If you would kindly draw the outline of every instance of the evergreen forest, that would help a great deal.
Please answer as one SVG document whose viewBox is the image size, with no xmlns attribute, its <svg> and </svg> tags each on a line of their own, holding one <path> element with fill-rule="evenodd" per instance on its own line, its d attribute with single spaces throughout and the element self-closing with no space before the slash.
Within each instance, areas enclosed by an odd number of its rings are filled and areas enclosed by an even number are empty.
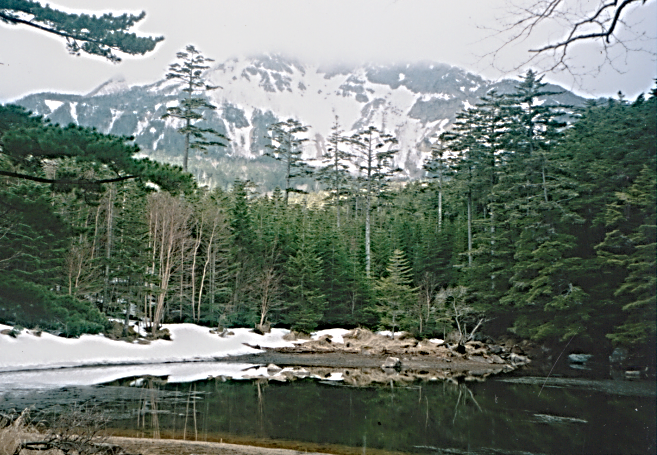
<svg viewBox="0 0 657 455">
<path fill-rule="evenodd" d="M 460 340 L 507 336 L 609 351 L 618 345 L 654 359 L 656 307 L 656 145 L 657 91 L 629 102 L 623 98 L 593 101 L 582 108 L 544 105 L 545 84 L 531 71 L 519 79 L 514 94 L 488 93 L 479 104 L 461 112 L 451 129 L 433 140 L 431 157 L 424 164 L 426 179 L 404 181 L 395 165 L 395 136 L 374 126 L 346 136 L 336 118 L 323 168 L 308 167 L 299 152 L 307 128 L 293 118 L 270 127 L 268 159 L 281 161 L 285 186 L 265 195 L 249 181 L 236 180 L 229 190 L 202 188 L 181 168 L 134 157 L 139 150 L 129 138 L 109 136 L 77 125 L 57 126 L 14 105 L 0 106 L 0 322 L 14 326 L 36 327 L 68 337 L 110 330 L 109 317 L 146 319 L 155 333 L 164 322 L 191 322 L 214 327 L 250 326 L 262 332 L 275 325 L 306 333 L 324 327 L 364 327 L 408 332 L 423 338 L 458 334 Z M 323 191 L 305 194 L 295 182 L 314 178 Z"/>
</svg>

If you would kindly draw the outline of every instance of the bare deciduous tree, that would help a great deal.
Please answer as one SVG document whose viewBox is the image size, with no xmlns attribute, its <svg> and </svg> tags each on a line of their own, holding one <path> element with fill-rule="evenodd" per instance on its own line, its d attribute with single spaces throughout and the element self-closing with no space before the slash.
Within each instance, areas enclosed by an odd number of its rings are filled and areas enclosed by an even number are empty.
<svg viewBox="0 0 657 455">
<path fill-rule="evenodd" d="M 256 326 L 256 330 L 265 333 L 269 332 L 269 326 L 268 319 L 270 312 L 278 306 L 280 302 L 282 276 L 275 268 L 276 257 L 274 251 L 276 247 L 272 247 L 272 252 L 267 257 L 265 263 L 262 268 L 256 276 L 253 284 L 255 293 L 258 298 L 258 310 L 260 317 L 259 322 Z"/>
<path fill-rule="evenodd" d="M 196 298 L 196 310 L 192 309 L 192 314 L 196 316 L 196 320 L 200 322 L 201 316 L 201 305 L 205 286 L 208 280 L 208 275 L 213 266 L 226 261 L 227 249 L 227 242 L 230 235 L 228 228 L 228 223 L 223 208 L 210 198 L 205 207 L 201 210 L 199 223 L 198 236 L 198 245 L 195 243 L 193 263 L 196 263 L 197 256 L 201 254 L 198 249 L 201 245 L 204 256 L 198 284 L 198 291 L 196 291 L 196 279 L 194 275 L 192 276 L 193 288 L 192 303 Z M 195 274 L 194 267 L 191 272 Z"/>
<path fill-rule="evenodd" d="M 419 331 L 422 335 L 424 326 L 428 323 L 435 309 L 433 305 L 435 298 L 437 289 L 439 285 L 438 281 L 435 275 L 426 271 L 420 279 L 418 287 L 418 298 L 414 308 L 414 314 L 417 315 L 419 323 Z"/>
<path fill-rule="evenodd" d="M 467 288 L 463 286 L 457 286 L 445 289 L 441 289 L 436 295 L 436 305 L 444 311 L 439 313 L 440 320 L 447 318 L 451 319 L 457 326 L 459 340 L 458 341 L 459 345 L 463 344 L 468 341 L 472 340 L 476 331 L 486 322 L 486 318 L 470 305 L 466 302 Z M 474 324 L 474 327 L 468 332 L 467 323 Z"/>
<path fill-rule="evenodd" d="M 545 42 L 528 50 L 530 55 L 512 68 L 514 72 L 531 63 L 541 67 L 545 72 L 566 71 L 577 77 L 580 70 L 576 69 L 571 56 L 573 48 L 579 43 L 599 43 L 603 60 L 598 64 L 597 71 L 601 70 L 603 66 L 610 66 L 618 70 L 616 63 L 623 53 L 643 52 L 655 58 L 654 36 L 649 36 L 643 31 L 634 29 L 638 22 L 636 18 L 642 13 L 632 15 L 633 9 L 643 8 L 654 0 L 521 0 L 512 4 L 509 14 L 496 32 L 497 37 L 502 38 L 503 44 L 487 56 L 495 60 L 509 46 L 549 34 Z M 597 69 L 588 67 L 583 70 L 589 73 Z M 635 19 L 629 20 L 631 14 Z"/>
<path fill-rule="evenodd" d="M 149 195 L 149 206 L 148 210 L 149 222 L 149 232 L 152 254 L 151 272 L 157 279 L 158 291 L 156 295 L 156 305 L 154 314 L 152 318 L 152 327 L 153 335 L 157 332 L 162 319 L 171 278 L 181 265 L 176 259 L 180 257 L 181 249 L 192 242 L 185 241 L 189 236 L 189 222 L 191 215 L 191 208 L 184 200 L 174 197 L 167 193 L 162 192 Z"/>
</svg>

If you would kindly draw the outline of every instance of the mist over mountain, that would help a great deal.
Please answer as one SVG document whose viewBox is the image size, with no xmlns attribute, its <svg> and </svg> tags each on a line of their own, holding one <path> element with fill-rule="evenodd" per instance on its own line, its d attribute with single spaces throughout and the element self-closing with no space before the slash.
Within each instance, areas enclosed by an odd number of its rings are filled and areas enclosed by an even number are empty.
<svg viewBox="0 0 657 455">
<path fill-rule="evenodd" d="M 210 83 L 222 87 L 209 95 L 218 110 L 205 113 L 207 120 L 198 125 L 211 127 L 230 138 L 229 146 L 190 156 L 190 169 L 202 184 L 226 186 L 237 178 L 249 178 L 266 190 L 281 184 L 277 162 L 263 155 L 267 142 L 265 138 L 268 126 L 278 121 L 294 118 L 309 126 L 308 139 L 304 144 L 304 156 L 320 164 L 332 125 L 337 115 L 340 126 L 348 134 L 372 124 L 394 134 L 400 142 L 397 163 L 409 179 L 422 176 L 422 163 L 429 151 L 429 142 L 449 127 L 460 110 L 476 104 L 492 88 L 503 94 L 513 91 L 517 81 L 507 80 L 492 82 L 459 68 L 440 63 L 422 62 L 403 64 L 350 66 L 346 65 L 322 66 L 310 65 L 279 56 L 270 55 L 228 60 L 209 69 L 206 76 Z M 145 156 L 180 164 L 184 143 L 183 136 L 176 132 L 180 121 L 172 118 L 162 119 L 167 107 L 176 105 L 181 95 L 181 86 L 175 81 L 163 79 L 150 85 L 130 86 L 120 77 L 108 81 L 86 95 L 51 93 L 32 94 L 14 102 L 59 124 L 77 123 L 82 126 L 94 127 L 104 133 L 133 137 Z M 557 86 L 548 86 L 548 90 L 562 92 L 545 100 L 548 104 L 582 105 L 585 99 Z"/>
</svg>

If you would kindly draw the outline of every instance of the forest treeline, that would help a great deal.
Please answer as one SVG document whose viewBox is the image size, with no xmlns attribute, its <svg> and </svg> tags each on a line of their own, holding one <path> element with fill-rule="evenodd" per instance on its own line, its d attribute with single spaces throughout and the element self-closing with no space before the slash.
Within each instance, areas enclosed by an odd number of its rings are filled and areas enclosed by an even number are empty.
<svg viewBox="0 0 657 455">
<path fill-rule="evenodd" d="M 456 332 L 462 341 L 475 336 L 513 335 L 543 342 L 577 341 L 585 346 L 624 346 L 639 350 L 655 348 L 656 134 L 657 100 L 655 91 L 630 102 L 621 97 L 579 108 L 544 105 L 545 85 L 530 71 L 519 81 L 515 94 L 489 93 L 479 104 L 460 113 L 452 128 L 434 141 L 424 180 L 407 182 L 397 179 L 395 137 L 372 126 L 350 137 L 343 134 L 336 119 L 323 169 L 312 169 L 303 162 L 300 152 L 306 127 L 294 119 L 271 125 L 268 155 L 284 163 L 286 187 L 263 196 L 250 181 L 236 181 L 231 190 L 199 188 L 181 169 L 131 157 L 138 151 L 128 138 L 111 137 L 86 128 L 53 125 L 15 106 L 0 106 L 0 323 L 37 327 L 70 336 L 107 330 L 107 315 L 124 319 L 126 313 L 151 321 L 154 332 L 163 321 L 186 321 L 215 326 L 288 327 L 305 333 L 323 327 L 363 327 L 405 330 L 426 338 Z M 296 179 L 318 178 L 325 190 L 300 196 Z"/>
</svg>

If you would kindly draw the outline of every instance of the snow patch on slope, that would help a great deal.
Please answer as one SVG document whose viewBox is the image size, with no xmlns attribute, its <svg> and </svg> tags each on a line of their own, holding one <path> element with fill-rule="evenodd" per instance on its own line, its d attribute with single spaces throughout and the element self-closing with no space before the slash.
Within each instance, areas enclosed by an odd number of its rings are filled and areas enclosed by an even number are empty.
<svg viewBox="0 0 657 455">
<path fill-rule="evenodd" d="M 78 122 L 77 107 L 78 103 L 77 102 L 73 102 L 71 103 L 70 104 L 70 111 L 71 115 L 73 118 L 75 123 L 80 123 Z"/>
<path fill-rule="evenodd" d="M 111 131 L 114 124 L 118 118 L 122 115 L 123 111 L 116 109 L 110 108 L 110 111 L 112 116 L 107 132 L 108 133 Z"/>
<path fill-rule="evenodd" d="M 45 101 L 44 99 L 45 104 L 47 105 L 51 112 L 53 112 L 63 104 L 63 101 L 53 100 L 46 99 Z"/>
</svg>

